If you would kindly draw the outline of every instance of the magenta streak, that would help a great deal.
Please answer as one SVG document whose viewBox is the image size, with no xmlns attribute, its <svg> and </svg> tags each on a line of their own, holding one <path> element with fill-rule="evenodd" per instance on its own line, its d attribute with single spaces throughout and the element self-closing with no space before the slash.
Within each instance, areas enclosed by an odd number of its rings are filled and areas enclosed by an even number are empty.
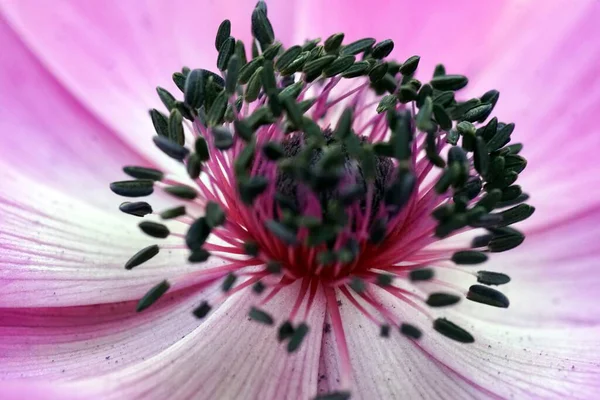
<svg viewBox="0 0 600 400">
<path fill-rule="evenodd" d="M 347 341 L 344 331 L 343 325 L 336 298 L 335 291 L 333 288 L 324 288 L 324 292 L 327 302 L 327 310 L 330 317 L 331 324 L 336 340 L 336 345 L 339 357 L 340 357 L 340 384 L 342 388 L 348 387 L 351 376 L 351 366 Z"/>
<path fill-rule="evenodd" d="M 386 286 L 382 288 L 387 291 L 399 299 L 406 303 L 426 316 L 433 321 L 433 318 L 427 309 L 426 309 L 406 296 L 408 294 L 416 296 L 414 294 L 396 287 L 390 286 Z"/>
<path fill-rule="evenodd" d="M 306 320 L 314 302 L 316 296 L 317 290 L 320 284 L 320 283 L 318 279 L 311 279 L 309 295 L 304 315 L 304 320 Z"/>
<path fill-rule="evenodd" d="M 398 326 L 399 324 L 398 318 L 389 311 L 383 304 L 376 301 L 370 289 L 365 293 L 361 293 L 360 296 L 366 301 L 375 309 L 387 319 L 387 321 L 391 323 L 391 325 Z"/>
<path fill-rule="evenodd" d="M 307 293 L 310 281 L 310 279 L 305 277 L 302 281 L 301 287 L 299 291 L 295 302 L 290 313 L 289 320 L 292 321 L 295 319 L 296 315 L 299 310 L 303 300 Z"/>
<path fill-rule="evenodd" d="M 352 304 L 355 307 L 364 315 L 375 324 L 379 326 L 381 325 L 381 322 L 371 313 L 367 310 L 357 301 L 349 290 L 344 286 L 340 286 L 339 288 L 342 293 Z"/>
<path fill-rule="evenodd" d="M 346 98 L 366 87 L 369 85 L 369 82 L 362 84 L 354 89 L 353 89 L 341 96 L 327 104 L 327 107 L 332 108 L 332 107 Z"/>
</svg>

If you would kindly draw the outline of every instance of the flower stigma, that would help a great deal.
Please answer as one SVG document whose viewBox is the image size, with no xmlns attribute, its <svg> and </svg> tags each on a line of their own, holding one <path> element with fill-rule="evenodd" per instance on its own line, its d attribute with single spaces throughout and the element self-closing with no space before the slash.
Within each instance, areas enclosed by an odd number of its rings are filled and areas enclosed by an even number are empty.
<svg viewBox="0 0 600 400">
<path fill-rule="evenodd" d="M 179 179 L 154 168 L 126 166 L 123 171 L 133 179 L 111 183 L 110 189 L 118 195 L 134 198 L 149 196 L 157 187 L 180 203 L 157 214 L 147 201 L 122 202 L 119 210 L 134 217 L 159 216 L 161 223 L 144 218 L 138 228 L 156 240 L 176 236 L 167 225 L 184 225 L 187 233 L 179 235 L 190 264 L 200 266 L 213 256 L 226 262 L 221 267 L 199 269 L 203 287 L 221 286 L 218 295 L 201 299 L 192 313 L 199 319 L 207 317 L 216 305 L 242 290 L 253 290 L 257 303 L 248 306 L 248 318 L 275 328 L 277 338 L 291 354 L 298 350 L 311 330 L 305 321 L 318 290 L 324 294 L 328 319 L 339 354 L 341 375 L 340 390 L 316 397 L 320 399 L 349 399 L 350 360 L 338 300 L 342 299 L 379 326 L 380 336 L 387 338 L 395 331 L 410 341 L 417 341 L 426 333 L 423 326 L 400 319 L 379 298 L 383 292 L 428 318 L 435 333 L 460 343 L 474 343 L 474 335 L 448 319 L 435 317 L 430 311 L 466 300 L 507 309 L 510 300 L 493 286 L 509 283 L 510 277 L 499 272 L 467 270 L 486 262 L 490 253 L 512 250 L 524 241 L 524 234 L 510 226 L 531 216 L 535 208 L 525 203 L 529 196 L 515 183 L 528 162 L 520 154 L 522 144 L 509 144 L 515 125 L 490 118 L 500 93 L 493 89 L 476 98 L 458 99 L 456 93 L 467 85 L 468 77 L 447 73 L 443 65 L 437 66 L 429 83 L 414 78 L 421 58 L 413 56 L 401 63 L 387 58 L 394 49 L 394 41 L 366 38 L 345 44 L 343 32 L 286 48 L 275 37 L 265 3 L 260 0 L 252 14 L 251 58 L 247 56 L 245 43 L 232 37 L 230 20 L 220 24 L 215 40 L 218 73 L 203 69 L 184 68 L 172 76 L 183 97 L 181 101 L 160 86 L 156 91 L 169 114 L 153 109 L 149 113 L 157 135 L 152 140 L 163 153 L 182 164 L 189 180 Z M 447 290 L 424 293 L 418 285 L 445 282 L 436 276 L 434 267 L 460 269 L 475 278 L 477 283 L 465 289 L 448 284 Z M 271 315 L 262 308 L 282 289 L 296 283 L 300 289 L 288 315 Z M 138 267 L 171 246 L 154 244 L 140 250 L 125 263 L 126 270 Z M 171 289 L 171 283 L 166 279 L 149 290 L 138 303 L 137 312 L 147 309 Z M 450 248 L 437 246 L 442 240 L 459 237 L 470 232 L 469 240 Z"/>
</svg>

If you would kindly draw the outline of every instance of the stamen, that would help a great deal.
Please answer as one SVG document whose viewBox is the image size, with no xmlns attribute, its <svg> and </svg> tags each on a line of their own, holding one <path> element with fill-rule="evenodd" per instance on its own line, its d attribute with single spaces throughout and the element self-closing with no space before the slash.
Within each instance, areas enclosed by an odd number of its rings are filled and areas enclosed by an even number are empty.
<svg viewBox="0 0 600 400">
<path fill-rule="evenodd" d="M 376 296 L 383 289 L 397 300 L 433 321 L 433 330 L 457 342 L 471 343 L 476 339 L 467 331 L 446 319 L 433 317 L 434 309 L 458 304 L 462 296 L 444 292 L 422 293 L 421 288 L 437 285 L 464 293 L 464 288 L 434 277 L 436 268 L 470 277 L 485 285 L 507 284 L 511 278 L 498 272 L 468 272 L 467 266 L 486 263 L 489 252 L 505 252 L 520 245 L 526 237 L 510 226 L 529 218 L 536 210 L 525 202 L 529 197 L 515 181 L 527 165 L 519 144 L 509 144 L 516 125 L 490 118 L 500 94 L 492 89 L 480 97 L 463 99 L 457 91 L 468 85 L 468 77 L 447 73 L 443 65 L 436 66 L 431 81 L 423 82 L 414 78 L 421 57 L 413 56 L 401 63 L 387 59 L 395 47 L 391 39 L 362 38 L 345 45 L 343 32 L 286 48 L 276 38 L 264 1 L 259 2 L 251 15 L 252 57 L 247 56 L 244 43 L 231 36 L 231 22 L 227 19 L 219 26 L 215 39 L 218 74 L 207 70 L 183 68 L 173 74 L 173 81 L 183 94 L 183 102 L 159 86 L 156 91 L 169 116 L 153 108 L 150 114 L 156 134 L 153 142 L 168 156 L 181 162 L 193 183 L 190 187 L 153 168 L 126 166 L 123 171 L 135 180 L 111 183 L 112 192 L 129 198 L 151 195 L 155 185 L 185 203 L 159 213 L 164 223 L 141 221 L 140 230 L 155 238 L 184 238 L 186 243 L 162 246 L 173 251 L 189 250 L 188 259 L 191 265 L 215 258 L 228 261 L 226 266 L 197 270 L 203 285 L 222 285 L 218 297 L 203 301 L 193 312 L 196 317 L 205 318 L 213 307 L 239 291 L 251 289 L 264 305 L 285 288 L 303 279 L 298 295 L 276 336 L 291 353 L 298 350 L 311 329 L 296 316 L 307 319 L 319 290 L 323 290 L 340 360 L 341 389 L 349 387 L 350 358 L 336 292 L 379 328 L 381 337 L 389 337 L 392 325 L 410 340 L 419 340 L 426 332 L 406 321 L 402 323 Z M 471 285 L 466 299 L 504 309 L 510 305 L 505 295 L 487 286 Z M 462 245 L 428 247 L 475 227 L 489 231 Z M 124 266 L 130 270 L 158 255 L 159 246 L 151 245 L 137 253 Z M 138 306 L 138 312 L 149 307 L 170 288 L 166 280 L 150 290 Z M 122 212 L 141 217 L 153 212 L 148 202 L 125 202 L 119 207 Z M 270 326 L 280 319 L 252 306 L 248 318 Z M 346 399 L 351 395 L 343 390 L 316 397 L 322 399 Z M 166 226 L 173 223 L 190 225 L 185 235 Z M 413 284 L 417 292 L 402 287 Z"/>
</svg>

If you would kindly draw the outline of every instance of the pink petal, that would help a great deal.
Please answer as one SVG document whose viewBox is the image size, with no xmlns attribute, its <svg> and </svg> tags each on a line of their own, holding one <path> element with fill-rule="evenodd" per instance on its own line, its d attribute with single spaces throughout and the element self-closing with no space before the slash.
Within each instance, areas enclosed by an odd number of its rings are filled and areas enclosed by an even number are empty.
<svg viewBox="0 0 600 400">
<path fill-rule="evenodd" d="M 471 318 L 462 318 L 453 312 L 440 312 L 475 335 L 476 342 L 472 344 L 458 344 L 431 330 L 431 322 L 385 295 L 381 295 L 384 304 L 396 306 L 389 309 L 403 321 L 420 326 L 424 333 L 419 342 L 413 342 L 394 331 L 388 339 L 378 337 L 378 328 L 347 302 L 342 303 L 341 310 L 349 346 L 354 376 L 353 398 L 360 399 L 387 398 L 533 398 L 595 398 L 600 392 L 600 367 L 598 363 L 599 328 L 574 328 L 568 331 L 533 328 L 519 328 L 485 322 Z M 335 388 L 336 371 L 324 366 L 319 373 L 329 381 L 321 385 L 321 389 Z M 326 334 L 324 351 L 328 354 L 334 351 L 330 334 Z"/>
<path fill-rule="evenodd" d="M 0 128 L 2 139 L 0 158 L 4 170 L 8 164 L 35 180 L 51 183 L 56 188 L 92 202 L 106 206 L 114 202 L 114 197 L 107 189 L 108 183 L 122 176 L 121 167 L 127 164 L 147 164 L 140 156 L 125 145 L 108 126 L 102 123 L 73 97 L 45 68 L 24 45 L 21 40 L 4 21 L 0 18 L 0 43 L 3 49 L 3 57 L 11 57 L 0 62 Z M 0 184 L 2 192 L 9 191 L 3 180 Z"/>
<path fill-rule="evenodd" d="M 119 371 L 155 356 L 166 350 L 198 327 L 200 321 L 193 316 L 192 311 L 202 297 L 211 295 L 212 291 L 219 291 L 218 287 L 201 294 L 195 288 L 170 292 L 142 313 L 135 313 L 137 301 L 73 307 L 0 309 L 0 375 L 5 379 L 35 378 L 39 379 L 58 380 L 90 378 Z"/>
<path fill-rule="evenodd" d="M 170 76 L 184 65 L 215 70 L 217 52 L 214 47 L 214 40 L 218 25 L 225 18 L 232 19 L 233 35 L 247 40 L 250 36 L 250 15 L 256 1 L 228 1 L 224 2 L 154 1 L 144 5 L 116 0 L 96 0 L 83 3 L 76 1 L 64 1 L 54 4 L 31 1 L 14 1 L 3 4 L 3 13 L 10 26 L 41 64 L 56 80 L 56 85 L 60 85 L 80 103 L 71 106 L 83 108 L 104 125 L 115 132 L 128 145 L 150 159 L 172 167 L 173 163 L 161 156 L 150 139 L 154 130 L 146 110 L 162 107 L 154 88 L 158 85 L 176 90 Z M 293 8 L 286 4 L 277 4 L 271 11 L 277 33 L 284 41 L 294 29 L 290 21 Z M 49 99 L 43 99 L 45 105 Z"/>
<path fill-rule="evenodd" d="M 168 244 L 182 246 L 182 239 L 177 237 L 159 240 L 144 235 L 135 224 L 141 219 L 120 213 L 117 209 L 119 199 L 114 195 L 115 206 L 108 210 L 94 207 L 49 188 L 5 168 L 0 195 L 0 213 L 2 220 L 0 227 L 0 275 L 2 279 L 2 289 L 0 293 L 0 307 L 65 306 L 115 302 L 140 298 L 151 287 L 164 279 L 195 273 L 200 269 L 221 265 L 223 262 L 215 258 L 191 270 L 187 260 L 188 250 L 164 250 L 150 261 L 130 271 L 124 269 L 125 262 L 142 248 L 154 244 Z M 187 225 L 177 222 L 168 222 L 172 232 L 185 232 Z M 183 286 L 195 284 L 202 276 L 196 275 L 187 279 L 182 278 Z"/>
<path fill-rule="evenodd" d="M 103 388 L 98 396 L 102 398 L 140 398 L 144 397 L 182 399 L 194 398 L 221 399 L 237 398 L 260 399 L 303 399 L 313 397 L 316 391 L 317 375 L 324 311 L 324 299 L 320 293 L 306 321 L 311 328 L 298 352 L 291 354 L 286 353 L 285 344 L 277 344 L 275 327 L 269 327 L 248 319 L 247 314 L 251 305 L 258 301 L 247 293 L 228 300 L 228 304 L 218 310 L 204 323 L 195 330 L 164 351 L 133 366 L 91 381 L 95 385 Z M 263 308 L 275 318 L 277 323 L 281 323 L 289 311 L 298 288 L 297 284 L 293 289 L 286 289 Z"/>
<path fill-rule="evenodd" d="M 0 386 L 0 398 L 7 400 L 54 400 L 58 399 L 65 400 L 86 400 L 91 398 L 90 395 L 92 392 L 89 387 L 79 385 L 50 383 L 41 381 L 25 381 L 8 382 L 4 381 Z"/>
</svg>

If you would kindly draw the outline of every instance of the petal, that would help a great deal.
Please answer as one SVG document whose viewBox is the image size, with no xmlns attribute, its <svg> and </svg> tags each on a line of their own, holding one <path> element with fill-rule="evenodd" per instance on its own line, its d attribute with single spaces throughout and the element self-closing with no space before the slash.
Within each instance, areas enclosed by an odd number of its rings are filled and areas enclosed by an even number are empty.
<svg viewBox="0 0 600 400">
<path fill-rule="evenodd" d="M 115 302 L 140 298 L 151 287 L 164 279 L 180 276 L 183 281 L 182 286 L 189 286 L 201 279 L 198 270 L 224 264 L 213 256 L 209 261 L 191 270 L 186 258 L 188 252 L 183 246 L 182 238 L 153 239 L 145 236 L 135 225 L 137 218 L 92 206 L 37 183 L 9 170 L 5 170 L 0 195 L 0 213 L 2 220 L 0 227 L 0 275 L 2 287 L 0 294 L 0 307 L 65 306 Z M 153 244 L 176 246 L 171 249 L 164 249 L 154 259 L 130 271 L 124 269 L 124 263 L 139 250 Z M 188 225 L 175 221 L 167 223 L 173 232 L 184 232 Z M 187 279 L 182 277 L 187 274 L 195 275 Z"/>
<path fill-rule="evenodd" d="M 41 64 L 79 103 L 101 123 L 117 133 L 124 142 L 151 160 L 160 160 L 161 164 L 172 168 L 174 164 L 161 155 L 150 140 L 153 128 L 147 113 L 148 108 L 161 108 L 155 89 L 157 85 L 176 91 L 170 75 L 185 65 L 215 70 L 217 52 L 214 47 L 214 38 L 219 24 L 225 17 L 232 20 L 233 34 L 248 40 L 251 11 L 256 1 L 209 2 L 205 1 L 152 1 L 143 5 L 115 0 L 97 0 L 84 3 L 66 0 L 56 4 L 40 4 L 34 0 L 4 2 L 2 11 L 10 26 Z M 272 10 L 273 18 L 281 16 L 275 24 L 278 33 L 286 42 L 294 26 L 289 21 L 293 8 L 279 3 Z"/>
<path fill-rule="evenodd" d="M 324 300 L 322 294 L 318 294 L 306 320 L 311 329 L 297 353 L 287 354 L 283 344 L 278 345 L 276 329 L 248 320 L 247 315 L 250 305 L 256 302 L 247 292 L 231 299 L 195 330 L 161 353 L 134 366 L 92 381 L 96 385 L 105 388 L 99 396 L 103 398 L 167 398 L 179 399 L 194 398 L 207 399 L 218 398 L 303 399 L 313 397 L 316 391 L 317 372 L 324 315 Z M 263 308 L 280 323 L 284 321 L 280 319 L 290 311 L 290 305 L 298 290 L 298 284 L 294 287 L 285 289 Z"/>
<path fill-rule="evenodd" d="M 598 328 L 574 328 L 568 331 L 510 327 L 459 317 L 455 312 L 443 314 L 475 335 L 477 341 L 472 344 L 459 344 L 439 335 L 430 328 L 431 322 L 384 294 L 380 294 L 380 298 L 389 309 L 402 320 L 419 326 L 423 331 L 423 337 L 416 343 L 402 336 L 395 330 L 388 339 L 378 337 L 378 328 L 346 301 L 342 302 L 341 310 L 350 352 L 354 375 L 353 399 L 392 398 L 396 397 L 433 399 L 450 397 L 455 398 L 593 398 L 599 393 Z M 325 352 L 332 351 L 332 344 L 325 335 Z M 329 370 L 325 368 L 320 371 L 329 380 Z M 329 382 L 326 386 L 335 387 L 335 382 Z M 331 378 L 337 378 L 334 369 Z M 565 340 L 566 333 L 571 340 Z"/>
<path fill-rule="evenodd" d="M 61 381 L 94 377 L 120 370 L 157 355 L 197 328 L 200 322 L 192 314 L 192 309 L 199 301 L 199 296 L 209 296 L 218 287 L 202 293 L 195 288 L 185 290 L 171 291 L 151 307 L 140 314 L 135 312 L 137 301 L 71 307 L 0 309 L 0 375 L 5 379 L 31 378 Z"/>
<path fill-rule="evenodd" d="M 93 392 L 89 387 L 78 385 L 52 383 L 40 381 L 26 381 L 17 381 L 13 382 L 4 380 L 0 386 L 0 397 L 5 400 L 54 400 L 58 399 L 65 400 L 83 400 L 90 399 Z"/>
<path fill-rule="evenodd" d="M 84 107 L 57 81 L 23 44 L 21 40 L 0 17 L 0 43 L 4 49 L 0 66 L 0 135 L 2 142 L 0 149 L 0 164 L 13 167 L 32 179 L 50 183 L 56 188 L 91 202 L 105 206 L 114 201 L 114 196 L 106 189 L 108 182 L 118 179 L 122 165 L 131 164 L 148 165 L 141 157 L 130 149 L 116 136 L 112 130 L 100 121 Z M 3 180 L 0 185 L 3 192 L 9 191 Z M 10 60 L 3 58 L 10 55 Z"/>
</svg>

